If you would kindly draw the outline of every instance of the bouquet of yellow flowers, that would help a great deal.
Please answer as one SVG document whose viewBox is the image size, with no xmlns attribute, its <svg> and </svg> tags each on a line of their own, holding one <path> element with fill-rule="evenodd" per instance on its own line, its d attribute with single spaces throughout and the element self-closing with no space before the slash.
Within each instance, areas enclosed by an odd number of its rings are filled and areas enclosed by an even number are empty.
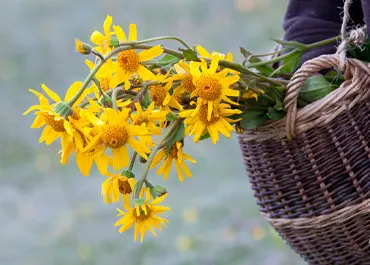
<svg viewBox="0 0 370 265">
<path fill-rule="evenodd" d="M 340 37 L 333 38 L 307 45 L 299 43 L 276 40 L 283 48 L 270 54 L 252 54 L 243 48 L 239 49 L 244 57 L 243 63 L 234 62 L 232 53 L 210 52 L 199 45 L 192 47 L 178 37 L 169 36 L 138 40 L 135 23 L 129 26 L 129 32 L 125 33 L 121 27 L 113 24 L 112 16 L 107 16 L 103 26 L 104 32 L 94 31 L 91 36 L 91 44 L 75 39 L 75 51 L 93 58 L 85 60 L 90 72 L 83 82 L 77 80 L 68 88 L 63 99 L 44 84 L 42 86 L 43 93 L 30 89 L 38 98 L 39 103 L 29 108 L 24 114 L 34 112 L 35 118 L 31 128 L 43 128 L 39 142 L 49 145 L 60 138 L 61 147 L 60 154 L 62 164 L 66 164 L 71 154 L 75 151 L 76 163 L 82 175 L 88 176 L 93 163 L 105 178 L 102 184 L 101 194 L 105 203 L 123 203 L 123 209 L 117 209 L 120 219 L 115 223 L 121 233 L 134 226 L 134 241 L 139 235 L 141 242 L 148 231 L 156 235 L 155 229 L 161 230 L 169 221 L 159 215 L 171 208 L 161 205 L 167 194 L 166 188 L 155 184 L 148 178 L 149 171 L 157 167 L 156 173 L 167 178 L 174 164 L 180 182 L 192 176 L 187 164 L 197 162 L 182 150 L 190 135 L 195 143 L 210 138 L 213 144 L 217 143 L 220 135 L 230 138 L 233 132 L 241 133 L 245 130 L 252 130 L 263 124 L 284 118 L 285 112 L 283 104 L 285 87 L 301 60 L 302 53 L 310 49 L 338 41 Z M 344 80 L 340 73 L 330 71 L 326 74 L 309 77 L 299 95 L 298 107 L 302 107 L 323 97 L 338 87 Z M 174 40 L 182 46 L 176 50 L 150 43 L 162 40 Z M 132 171 L 137 160 L 145 165 L 143 172 L 139 175 Z M 260 59 L 269 55 L 277 55 L 269 60 Z"/>
</svg>

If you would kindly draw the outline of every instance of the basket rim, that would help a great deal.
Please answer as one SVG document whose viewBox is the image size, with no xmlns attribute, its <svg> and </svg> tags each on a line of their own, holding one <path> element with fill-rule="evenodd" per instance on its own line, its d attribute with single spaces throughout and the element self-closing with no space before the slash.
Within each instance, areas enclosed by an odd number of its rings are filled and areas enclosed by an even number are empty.
<svg viewBox="0 0 370 265">
<path fill-rule="evenodd" d="M 362 202 L 355 205 L 348 206 L 331 213 L 308 218 L 309 217 L 290 218 L 292 219 L 282 218 L 269 218 L 267 213 L 261 213 L 264 217 L 270 224 L 276 228 L 285 228 L 304 229 L 321 228 L 339 224 L 347 222 L 350 219 L 356 218 L 357 216 L 365 214 L 370 213 L 370 199 L 367 199 Z"/>
<path fill-rule="evenodd" d="M 280 140 L 288 137 L 288 130 L 293 129 L 299 135 L 315 127 L 325 126 L 338 116 L 347 110 L 351 109 L 358 104 L 370 98 L 370 67 L 361 61 L 356 59 L 347 59 L 344 75 L 345 80 L 338 88 L 327 95 L 325 97 L 299 109 L 296 108 L 296 101 L 301 87 L 307 78 L 314 75 L 322 69 L 334 67 L 339 64 L 339 56 L 335 54 L 331 55 L 323 55 L 305 62 L 299 70 L 294 75 L 290 81 L 286 89 L 286 98 L 284 102 L 288 113 L 281 120 L 275 121 L 270 121 L 263 125 L 253 130 L 245 130 L 240 136 L 241 140 L 246 142 L 251 141 L 264 141 L 272 139 Z"/>
</svg>

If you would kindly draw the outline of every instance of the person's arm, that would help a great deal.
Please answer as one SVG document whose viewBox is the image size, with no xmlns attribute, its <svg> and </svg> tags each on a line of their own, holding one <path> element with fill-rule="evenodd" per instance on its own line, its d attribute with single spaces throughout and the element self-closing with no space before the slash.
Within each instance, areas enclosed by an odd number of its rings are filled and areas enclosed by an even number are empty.
<svg viewBox="0 0 370 265">
<path fill-rule="evenodd" d="M 342 24 L 341 13 L 343 10 L 343 0 L 291 0 L 287 9 L 283 25 L 285 32 L 284 40 L 295 41 L 307 44 L 315 42 L 336 36 L 340 34 L 341 24 Z M 354 0 L 350 8 L 351 25 L 363 24 L 363 14 L 360 0 Z M 330 54 L 335 53 L 337 44 L 325 46 L 306 52 L 302 58 L 302 62 L 313 58 L 323 54 Z M 368 19 L 370 23 L 370 1 L 366 0 L 362 0 L 364 3 L 367 2 L 368 10 Z"/>
</svg>

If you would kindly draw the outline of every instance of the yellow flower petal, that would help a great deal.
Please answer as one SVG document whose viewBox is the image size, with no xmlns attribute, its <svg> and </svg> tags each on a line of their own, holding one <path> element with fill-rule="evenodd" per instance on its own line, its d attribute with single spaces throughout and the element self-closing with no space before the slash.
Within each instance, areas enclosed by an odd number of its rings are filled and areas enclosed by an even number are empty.
<svg viewBox="0 0 370 265">
<path fill-rule="evenodd" d="M 136 24 L 130 24 L 129 39 L 129 40 L 136 41 L 137 39 L 137 33 Z"/>
<path fill-rule="evenodd" d="M 127 39 L 125 34 L 123 30 L 120 26 L 115 26 L 114 24 L 113 29 L 119 41 L 123 41 Z"/>
<path fill-rule="evenodd" d="M 140 62 L 142 62 L 150 60 L 156 57 L 157 57 L 163 53 L 163 48 L 162 48 L 158 45 L 146 50 L 142 51 L 138 53 L 139 58 Z"/>
<path fill-rule="evenodd" d="M 58 102 L 62 101 L 58 95 L 47 87 L 45 84 L 42 84 L 42 88 L 44 91 L 53 101 Z"/>
</svg>

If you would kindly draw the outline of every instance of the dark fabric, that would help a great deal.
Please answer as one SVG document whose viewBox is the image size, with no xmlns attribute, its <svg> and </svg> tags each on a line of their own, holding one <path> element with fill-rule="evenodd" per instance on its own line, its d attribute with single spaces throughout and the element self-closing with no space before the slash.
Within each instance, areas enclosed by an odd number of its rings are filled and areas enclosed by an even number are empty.
<svg viewBox="0 0 370 265">
<path fill-rule="evenodd" d="M 296 41 L 307 44 L 315 42 L 339 35 L 342 22 L 341 17 L 343 9 L 343 0 L 290 0 L 285 16 L 283 27 L 285 31 L 284 40 Z M 349 25 L 350 27 L 355 25 L 364 24 L 364 18 L 368 26 L 370 25 L 370 0 L 362 0 L 362 6 L 361 4 L 361 0 L 353 0 L 350 10 L 351 21 Z M 323 54 L 328 54 L 335 53 L 336 49 L 335 44 L 331 45 L 325 46 L 306 52 L 301 60 L 303 62 Z"/>
</svg>

